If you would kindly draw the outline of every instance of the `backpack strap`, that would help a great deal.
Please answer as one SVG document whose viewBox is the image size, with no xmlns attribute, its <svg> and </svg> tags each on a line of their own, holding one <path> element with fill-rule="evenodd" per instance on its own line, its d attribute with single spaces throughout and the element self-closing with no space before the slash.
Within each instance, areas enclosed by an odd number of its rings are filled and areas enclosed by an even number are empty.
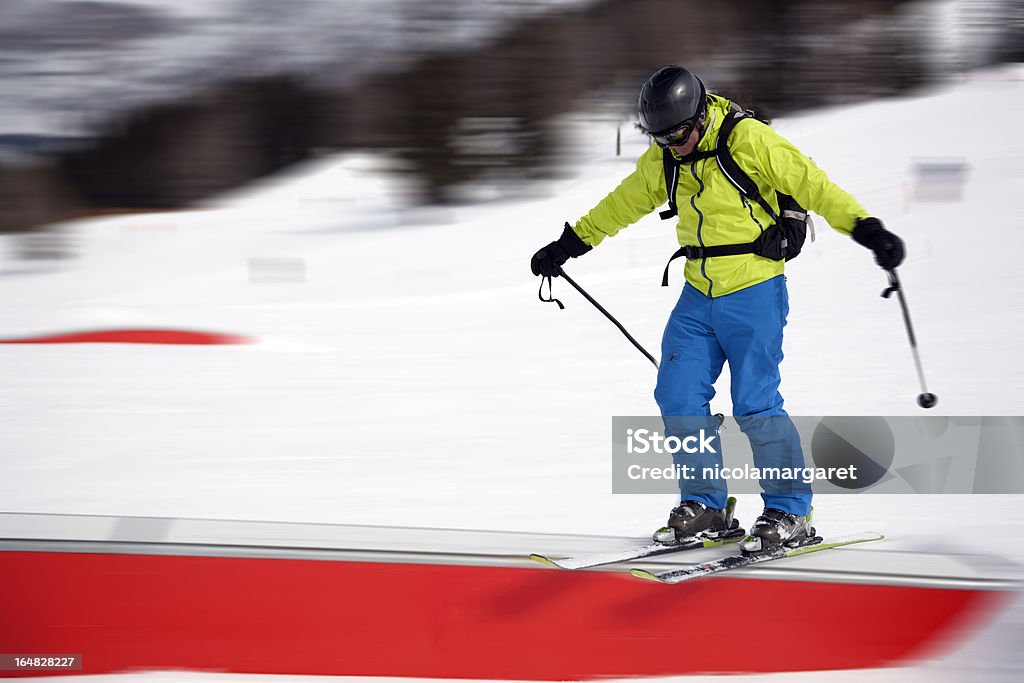
<svg viewBox="0 0 1024 683">
<path fill-rule="evenodd" d="M 668 198 L 668 209 L 659 212 L 659 216 L 662 220 L 666 220 L 678 215 L 676 199 L 676 193 L 681 162 L 674 157 L 669 149 L 663 147 L 663 165 L 666 191 Z"/>
<path fill-rule="evenodd" d="M 752 113 L 743 110 L 733 102 L 732 109 L 723 122 L 719 130 L 716 146 L 715 158 L 723 174 L 742 196 L 759 204 L 777 224 L 779 216 L 769 203 L 762 196 L 756 184 L 739 166 L 732 156 L 728 146 L 728 139 L 732 131 L 739 122 L 746 118 L 753 118 Z"/>
</svg>

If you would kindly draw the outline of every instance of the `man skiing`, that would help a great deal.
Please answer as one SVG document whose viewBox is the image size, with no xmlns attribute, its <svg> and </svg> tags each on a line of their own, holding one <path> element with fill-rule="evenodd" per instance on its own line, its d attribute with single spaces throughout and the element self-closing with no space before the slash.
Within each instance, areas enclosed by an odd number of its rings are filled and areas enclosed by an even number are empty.
<svg viewBox="0 0 1024 683">
<path fill-rule="evenodd" d="M 676 233 L 686 259 L 684 288 L 665 328 L 655 396 L 669 434 L 680 436 L 718 428 L 709 415 L 714 384 L 727 360 L 730 366 L 733 415 L 750 441 L 756 468 L 803 468 L 804 460 L 798 434 L 784 408 L 779 390 L 783 332 L 789 310 L 783 257 L 758 255 L 757 241 L 780 214 L 780 193 L 823 216 L 834 229 L 873 251 L 877 265 L 890 271 L 904 260 L 903 242 L 874 218 L 850 195 L 832 182 L 820 168 L 767 125 L 749 116 L 737 121 L 726 137 L 732 158 L 754 183 L 767 206 L 741 194 L 716 160 L 715 150 L 724 121 L 739 108 L 724 98 L 707 92 L 700 78 L 675 64 L 658 70 L 643 84 L 638 103 L 640 125 L 655 141 L 639 159 L 634 171 L 582 218 L 534 255 L 530 266 L 535 275 L 556 276 L 567 259 L 579 257 L 671 198 L 666 148 L 674 161 Z M 785 544 L 794 546 L 812 534 L 809 517 L 812 496 L 809 483 L 762 480 L 764 508 L 740 546 L 747 553 Z M 680 480 L 681 499 L 654 540 L 670 543 L 696 538 L 713 538 L 727 529 L 726 492 L 724 480 Z M 720 447 L 713 452 L 682 456 L 697 472 L 723 465 Z"/>
</svg>

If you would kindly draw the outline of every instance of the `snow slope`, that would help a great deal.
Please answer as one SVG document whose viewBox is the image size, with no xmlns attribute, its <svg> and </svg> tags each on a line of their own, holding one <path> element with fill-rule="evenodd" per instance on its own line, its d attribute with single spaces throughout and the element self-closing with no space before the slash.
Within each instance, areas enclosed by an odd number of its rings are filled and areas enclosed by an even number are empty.
<svg viewBox="0 0 1024 683">
<path fill-rule="evenodd" d="M 0 337 L 117 327 L 172 327 L 242 334 L 260 340 L 251 346 L 169 347 L 128 345 L 0 346 L 4 427 L 0 435 L 0 507 L 5 511 L 221 518 L 638 535 L 662 521 L 672 497 L 610 495 L 609 417 L 655 413 L 653 368 L 595 311 L 561 281 L 554 286 L 566 309 L 538 302 L 528 257 L 627 175 L 646 141 L 624 124 L 624 156 L 613 157 L 614 123 L 565 121 L 586 162 L 535 198 L 438 209 L 410 205 L 398 181 L 380 172 L 381 159 L 357 156 L 319 161 L 277 182 L 194 211 L 90 220 L 68 225 L 80 257 L 48 268 L 0 261 Z M 810 113 L 776 125 L 908 242 L 909 259 L 901 269 L 930 386 L 941 398 L 935 413 L 954 415 L 1020 415 L 1023 360 L 1013 350 L 1024 329 L 1024 287 L 1015 270 L 1024 246 L 1019 217 L 1024 209 L 1024 140 L 1015 126 L 1024 112 L 1024 68 L 1012 66 L 977 74 L 928 95 Z M 792 312 L 787 330 L 783 393 L 791 414 L 917 414 L 917 382 L 897 304 L 878 297 L 886 281 L 866 251 L 818 222 L 818 240 L 788 270 Z M 652 215 L 571 265 L 570 272 L 653 351 L 679 289 L 657 287 L 664 260 L 675 248 L 672 228 Z M 979 514 L 1000 519 L 998 540 L 1024 537 L 1024 516 L 1018 496 L 930 497 L 875 496 L 818 499 L 818 523 L 837 533 L 877 527 L 894 536 L 948 536 L 956 521 L 934 528 L 934 519 L 951 503 L 971 509 L 957 545 L 988 548 L 995 538 L 976 534 Z M 961 202 L 911 202 L 915 159 L 964 158 L 970 169 Z M 743 497 L 739 513 L 748 518 L 760 509 L 756 496 Z M 980 103 L 974 116 L 950 119 L 970 102 Z M 1005 554 L 1024 561 L 1022 544 L 1005 544 Z M 729 412 L 728 390 L 721 389 L 714 408 Z"/>
</svg>

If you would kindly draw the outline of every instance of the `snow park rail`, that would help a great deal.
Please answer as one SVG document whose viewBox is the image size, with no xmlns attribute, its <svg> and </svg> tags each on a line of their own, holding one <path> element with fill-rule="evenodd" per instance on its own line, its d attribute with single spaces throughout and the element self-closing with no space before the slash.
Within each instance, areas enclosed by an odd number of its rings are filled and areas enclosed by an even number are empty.
<svg viewBox="0 0 1024 683">
<path fill-rule="evenodd" d="M 548 569 L 526 559 L 530 552 L 568 554 L 629 547 L 638 539 L 428 529 L 151 518 L 0 514 L 0 651 L 7 653 L 62 653 L 83 655 L 83 674 L 165 669 L 272 674 L 354 675 L 531 680 L 595 679 L 600 677 L 859 669 L 891 666 L 940 655 L 949 642 L 964 641 L 991 623 L 1016 596 L 1020 569 L 990 557 L 930 553 L 887 541 L 872 548 L 835 550 L 675 587 L 630 578 L 621 565 L 579 572 Z M 745 656 L 765 625 L 751 610 L 770 612 L 773 628 L 783 628 L 801 647 L 777 649 L 771 658 Z M 700 551 L 700 559 L 669 556 L 628 566 L 676 567 L 735 551 L 728 549 Z M 767 604 L 763 581 L 773 582 Z"/>
</svg>

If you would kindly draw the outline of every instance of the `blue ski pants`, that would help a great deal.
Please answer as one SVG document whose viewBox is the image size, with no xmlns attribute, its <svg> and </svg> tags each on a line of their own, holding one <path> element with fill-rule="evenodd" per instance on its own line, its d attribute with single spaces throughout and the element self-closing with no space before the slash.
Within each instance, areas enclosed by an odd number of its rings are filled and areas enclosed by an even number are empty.
<svg viewBox="0 0 1024 683">
<path fill-rule="evenodd" d="M 716 433 L 711 443 L 715 453 L 675 453 L 676 464 L 695 467 L 693 479 L 680 478 L 681 500 L 697 500 L 717 510 L 724 507 L 728 495 L 724 478 L 700 478 L 704 467 L 721 468 L 723 463 L 716 421 L 711 417 L 710 403 L 715 394 L 714 386 L 727 360 L 730 368 L 733 414 L 751 445 L 755 468 L 803 468 L 804 458 L 797 431 L 783 408 L 783 399 L 779 392 L 783 334 L 789 307 L 785 276 L 780 276 L 721 297 L 709 298 L 687 282 L 667 324 L 662 343 L 662 356 L 655 393 L 666 427 L 666 436 L 687 437 L 705 429 L 705 434 Z M 811 486 L 799 480 L 761 479 L 764 506 L 806 516 L 811 506 Z"/>
</svg>

